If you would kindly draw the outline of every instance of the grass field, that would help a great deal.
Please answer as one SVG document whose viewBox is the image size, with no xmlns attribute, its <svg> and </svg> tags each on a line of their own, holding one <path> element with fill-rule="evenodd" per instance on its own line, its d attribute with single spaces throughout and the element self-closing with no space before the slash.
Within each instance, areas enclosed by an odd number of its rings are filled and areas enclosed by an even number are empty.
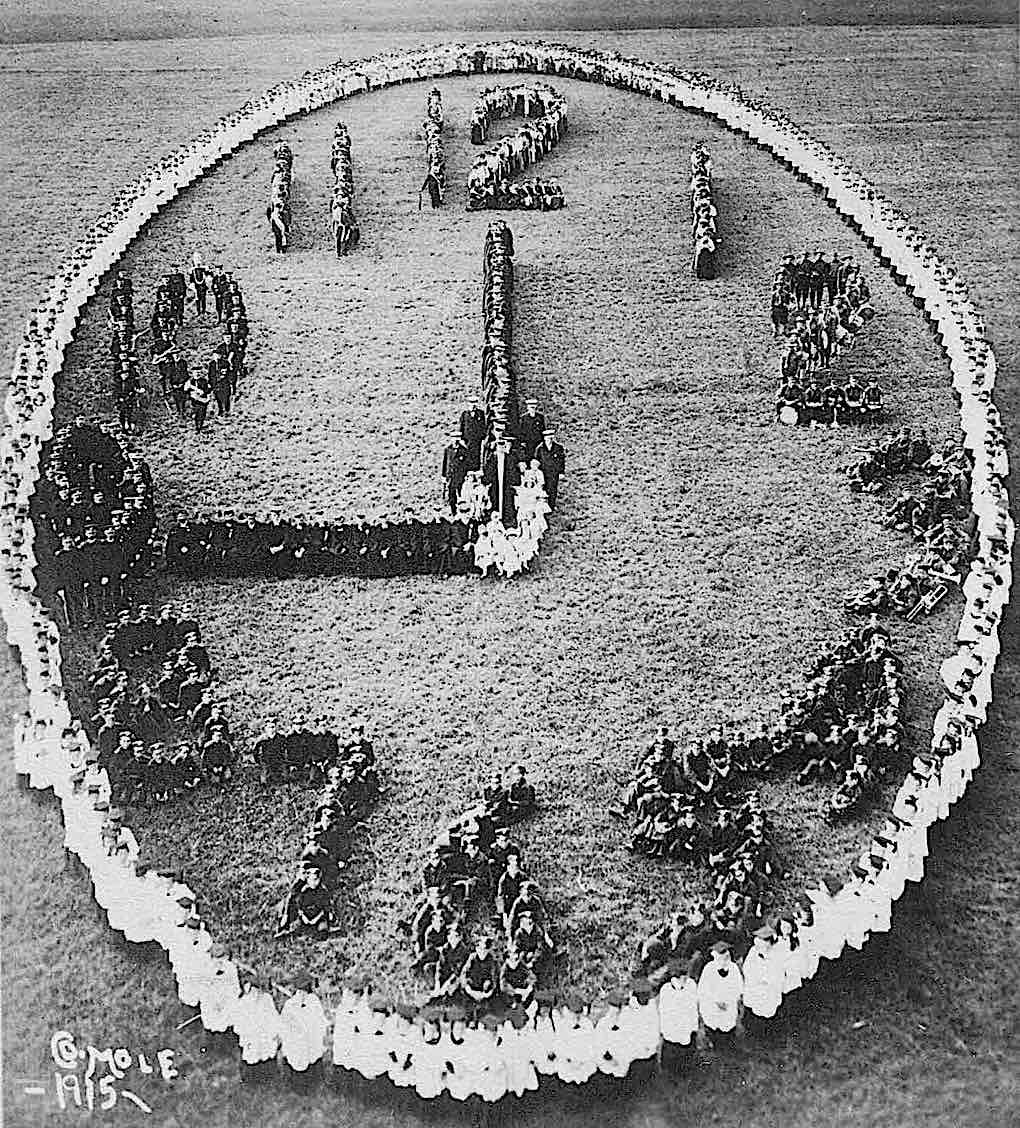
<svg viewBox="0 0 1020 1128">
<path fill-rule="evenodd" d="M 765 712 L 800 661 L 794 650 L 839 630 L 838 595 L 877 558 L 895 560 L 906 546 L 880 535 L 869 503 L 850 503 L 834 468 L 855 437 L 779 436 L 766 422 L 775 364 L 762 307 L 772 265 L 787 246 L 811 241 L 853 250 L 853 239 L 812 196 L 751 148 L 699 119 L 626 95 L 568 82 L 572 133 L 548 165 L 568 188 L 567 212 L 518 220 L 518 354 L 522 378 L 560 422 L 574 469 L 538 575 L 520 586 L 447 583 L 206 585 L 194 590 L 239 723 L 253 723 L 264 709 L 292 716 L 304 692 L 341 713 L 353 705 L 377 716 L 400 814 L 382 807 L 371 826 L 377 872 L 361 889 L 364 930 L 321 959 L 328 978 L 342 961 L 378 955 L 400 981 L 400 953 L 384 946 L 434 819 L 457 808 L 496 744 L 508 759 L 524 759 L 553 800 L 525 839 L 571 945 L 572 974 L 607 983 L 623 965 L 610 937 L 662 911 L 678 888 L 624 857 L 620 829 L 590 820 L 658 714 L 699 731 L 738 700 L 750 714 Z M 295 142 L 299 209 L 296 253 L 273 259 L 260 221 L 270 138 L 249 147 L 155 223 L 131 255 L 136 278 L 196 246 L 234 266 L 250 303 L 258 365 L 229 431 L 218 429 L 202 447 L 156 418 L 145 436 L 165 512 L 212 491 L 243 510 L 274 502 L 319 513 L 437 498 L 435 464 L 444 428 L 474 390 L 479 219 L 458 207 L 468 152 L 461 130 L 451 142 L 452 199 L 440 217 L 414 210 L 421 87 L 403 87 L 343 107 L 354 137 L 364 251 L 340 267 L 326 256 L 321 220 L 328 111 L 284 132 Z M 622 1106 L 620 1116 L 637 1124 L 715 1115 L 719 1123 L 919 1123 L 935 1114 L 962 1123 L 1000 1123 L 1007 1108 L 1012 1007 L 1001 990 L 1016 858 L 997 844 L 1016 833 L 1016 783 L 1005 742 L 1011 718 L 1002 708 L 992 719 L 987 767 L 940 844 L 933 877 L 898 910 L 894 937 L 820 984 L 756 1052 Z M 1008 169 L 1017 144 L 1003 94 L 1011 90 L 1010 31 L 814 32 L 641 33 L 598 38 L 639 55 L 705 66 L 758 88 L 859 162 L 899 202 L 916 210 L 977 282 L 1000 358 L 1004 412 L 1015 402 L 1015 232 Z M 277 77 L 330 56 L 368 53 L 379 36 L 335 44 L 294 38 L 279 44 L 271 68 L 256 41 L 146 44 L 9 49 L 4 61 L 17 80 L 7 123 L 17 154 L 5 220 L 21 224 L 8 282 L 45 270 L 102 194 L 160 147 Z M 97 1042 L 175 1045 L 191 1068 L 157 1103 L 165 1124 L 211 1119 L 231 1087 L 228 1064 L 202 1059 L 193 1032 L 174 1034 L 166 967 L 113 946 L 78 879 L 63 876 L 53 810 L 5 793 L 10 863 L 5 866 L 5 1039 L 10 1073 L 30 1074 L 44 1062 L 50 1029 L 64 1024 Z M 897 418 L 948 425 L 950 402 L 936 352 L 906 296 L 878 285 L 880 318 L 847 364 L 882 368 Z M 279 885 L 295 856 L 287 816 L 243 842 L 208 799 L 198 821 L 221 885 L 208 891 L 213 919 L 255 953 L 263 927 L 237 907 Z M 723 278 L 704 294 L 687 277 L 678 172 L 693 137 L 708 138 L 717 164 L 726 253 Z M 259 1108 L 243 1096 L 233 1110 L 240 1123 L 393 1122 L 389 1112 L 356 1113 L 278 1095 Z M 937 631 L 910 632 L 914 722 L 927 724 Z M 72 357 L 63 410 L 82 402 L 98 335 L 93 311 Z M 123 89 L 117 122 L 97 112 L 95 72 L 117 60 L 107 99 Z M 68 197 L 56 139 L 81 169 L 81 200 Z M 450 118 L 462 120 L 472 83 L 443 84 Z M 251 645 L 253 618 L 288 624 L 293 652 L 267 630 Z M 804 808 L 783 804 L 784 846 L 807 824 Z M 152 831 L 180 849 L 195 849 L 168 816 Z M 795 853 L 806 877 L 819 831 L 813 825 Z M 582 1124 L 591 1113 L 561 1104 L 545 1117 Z M 24 1099 L 7 1109 L 12 1122 L 43 1123 Z M 244 828 L 266 824 L 275 802 L 245 811 Z M 40 937 L 55 973 L 37 979 Z M 295 327 L 283 325 L 283 301 L 301 304 Z M 1008 701 L 1016 669 L 1007 665 L 997 690 Z M 572 857 L 549 846 L 567 830 Z M 263 888 L 239 887 L 251 868 Z M 968 1084 L 990 1103 L 976 1108 Z"/>
</svg>

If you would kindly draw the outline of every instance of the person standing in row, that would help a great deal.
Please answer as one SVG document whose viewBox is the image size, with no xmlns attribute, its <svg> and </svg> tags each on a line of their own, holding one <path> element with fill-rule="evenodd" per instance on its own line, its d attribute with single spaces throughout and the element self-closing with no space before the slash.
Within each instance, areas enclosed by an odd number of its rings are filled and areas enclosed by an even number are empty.
<svg viewBox="0 0 1020 1128">
<path fill-rule="evenodd" d="M 183 326 L 187 296 L 187 282 L 184 275 L 175 263 L 167 278 L 167 282 L 170 300 L 172 315 L 178 326 Z"/>
<path fill-rule="evenodd" d="M 204 376 L 196 375 L 185 386 L 185 390 L 191 405 L 196 433 L 201 433 L 204 426 L 209 405 L 212 399 L 211 391 L 207 380 Z"/>
<path fill-rule="evenodd" d="M 480 470 L 482 461 L 482 445 L 487 433 L 486 415 L 484 410 L 477 405 L 462 412 L 460 419 L 460 435 L 466 448 L 468 461 L 467 470 Z"/>
<path fill-rule="evenodd" d="M 211 287 L 216 311 L 217 323 L 222 323 L 224 316 L 225 299 L 228 288 L 228 282 L 221 266 L 217 266 L 211 277 Z"/>
<path fill-rule="evenodd" d="M 451 441 L 444 451 L 442 473 L 447 485 L 447 502 L 452 514 L 456 514 L 461 490 L 468 472 L 469 453 L 460 432 L 453 432 L 451 436 Z"/>
<path fill-rule="evenodd" d="M 550 510 L 554 512 L 557 502 L 559 481 L 565 472 L 565 452 L 563 446 L 555 441 L 555 429 L 546 427 L 543 432 L 542 441 L 536 448 L 533 456 L 542 472 Z"/>
<path fill-rule="evenodd" d="M 524 457 L 529 462 L 534 456 L 534 452 L 542 442 L 546 426 L 545 416 L 538 411 L 538 401 L 534 399 L 526 399 L 525 404 L 526 409 L 519 422 L 520 439 Z"/>
<path fill-rule="evenodd" d="M 199 316 L 204 316 L 207 311 L 207 298 L 209 283 L 209 276 L 196 253 L 193 263 L 193 268 L 189 276 L 195 292 L 196 312 Z"/>
</svg>

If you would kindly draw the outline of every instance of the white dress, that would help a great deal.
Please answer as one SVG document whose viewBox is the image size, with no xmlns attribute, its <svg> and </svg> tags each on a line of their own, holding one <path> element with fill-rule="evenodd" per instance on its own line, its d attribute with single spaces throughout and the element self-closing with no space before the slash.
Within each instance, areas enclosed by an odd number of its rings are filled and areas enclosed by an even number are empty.
<svg viewBox="0 0 1020 1128">
<path fill-rule="evenodd" d="M 727 1032 L 735 1029 L 739 1016 L 738 1005 L 743 993 L 743 977 L 738 966 L 732 962 L 721 967 L 713 961 L 706 965 L 700 976 L 698 984 L 698 1002 L 700 1015 L 707 1029 Z"/>
<path fill-rule="evenodd" d="M 784 974 L 773 957 L 773 945 L 769 943 L 761 944 L 756 940 L 743 962 L 744 991 L 743 996 L 745 1007 L 760 1018 L 770 1018 L 774 1016 L 782 1000 Z"/>
<path fill-rule="evenodd" d="M 271 995 L 259 989 L 248 989 L 238 999 L 233 1012 L 233 1026 L 238 1037 L 243 1062 L 254 1065 L 275 1058 L 280 1044 L 281 1026 L 280 1014 Z"/>
<path fill-rule="evenodd" d="M 688 1045 L 698 1029 L 698 1008 L 697 983 L 687 975 L 680 978 L 674 978 L 664 984 L 659 993 L 659 1012 L 660 1030 L 663 1040 L 678 1045 Z"/>
</svg>

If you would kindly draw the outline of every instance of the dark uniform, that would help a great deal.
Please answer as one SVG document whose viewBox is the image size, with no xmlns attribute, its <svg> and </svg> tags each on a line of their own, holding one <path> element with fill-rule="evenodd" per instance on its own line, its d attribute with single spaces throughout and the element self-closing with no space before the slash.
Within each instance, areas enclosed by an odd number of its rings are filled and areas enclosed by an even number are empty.
<svg viewBox="0 0 1020 1128">
<path fill-rule="evenodd" d="M 178 323 L 183 325 L 187 294 L 187 282 L 183 273 L 174 270 L 168 277 L 168 286 L 172 312 L 174 318 Z"/>
<path fill-rule="evenodd" d="M 458 501 L 468 470 L 469 452 L 462 439 L 458 438 L 444 449 L 442 473 L 447 485 L 447 501 L 452 514 L 456 514 Z"/>
<path fill-rule="evenodd" d="M 224 273 L 218 271 L 212 274 L 211 283 L 218 324 L 223 321 L 225 298 L 227 292 L 228 284 L 227 279 Z"/>
<path fill-rule="evenodd" d="M 486 435 L 487 427 L 485 413 L 478 407 L 463 411 L 460 418 L 460 433 L 468 453 L 468 459 L 467 470 L 478 470 L 481 465 L 481 448 Z"/>
<path fill-rule="evenodd" d="M 545 435 L 548 442 L 544 441 L 537 447 L 533 457 L 538 460 L 544 479 L 545 489 L 551 511 L 556 509 L 559 481 L 561 477 L 565 472 L 565 452 L 563 446 L 554 440 L 551 435 Z"/>
<path fill-rule="evenodd" d="M 196 312 L 200 315 L 205 315 L 207 307 L 207 296 L 209 284 L 209 275 L 201 265 L 196 265 L 190 273 L 190 279 L 195 290 L 196 304 Z"/>
<path fill-rule="evenodd" d="M 546 422 L 543 414 L 533 410 L 529 404 L 527 411 L 520 417 L 519 426 L 521 447 L 526 460 L 530 461 L 534 456 L 535 449 L 542 443 Z"/>
</svg>

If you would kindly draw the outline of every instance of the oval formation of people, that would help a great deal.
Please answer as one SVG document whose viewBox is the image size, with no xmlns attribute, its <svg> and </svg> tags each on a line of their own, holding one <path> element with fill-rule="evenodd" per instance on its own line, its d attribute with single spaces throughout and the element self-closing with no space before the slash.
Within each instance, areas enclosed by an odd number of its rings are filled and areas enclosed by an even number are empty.
<svg viewBox="0 0 1020 1128">
<path fill-rule="evenodd" d="M 708 1060 L 753 1055 L 786 1014 L 811 1039 L 811 984 L 891 930 L 895 904 L 924 877 L 934 826 L 949 816 L 976 773 L 1012 575 L 1007 442 L 994 398 L 997 363 L 978 303 L 932 239 L 854 163 L 731 77 L 598 47 L 509 38 L 379 51 L 304 71 L 213 121 L 110 193 L 104 211 L 54 267 L 15 349 L 5 413 L 2 537 L 5 623 L 28 693 L 14 723 L 14 775 L 55 814 L 69 871 L 102 909 L 103 935 L 123 939 L 122 969 L 154 952 L 178 1037 L 195 1041 L 243 1091 L 327 1093 L 414 1110 L 545 1103 L 587 1084 L 594 1099 L 662 1091 Z M 170 1098 L 119 1076 L 101 1090 L 90 1069 L 80 1086 L 55 1075 L 61 1109 Z"/>
</svg>

